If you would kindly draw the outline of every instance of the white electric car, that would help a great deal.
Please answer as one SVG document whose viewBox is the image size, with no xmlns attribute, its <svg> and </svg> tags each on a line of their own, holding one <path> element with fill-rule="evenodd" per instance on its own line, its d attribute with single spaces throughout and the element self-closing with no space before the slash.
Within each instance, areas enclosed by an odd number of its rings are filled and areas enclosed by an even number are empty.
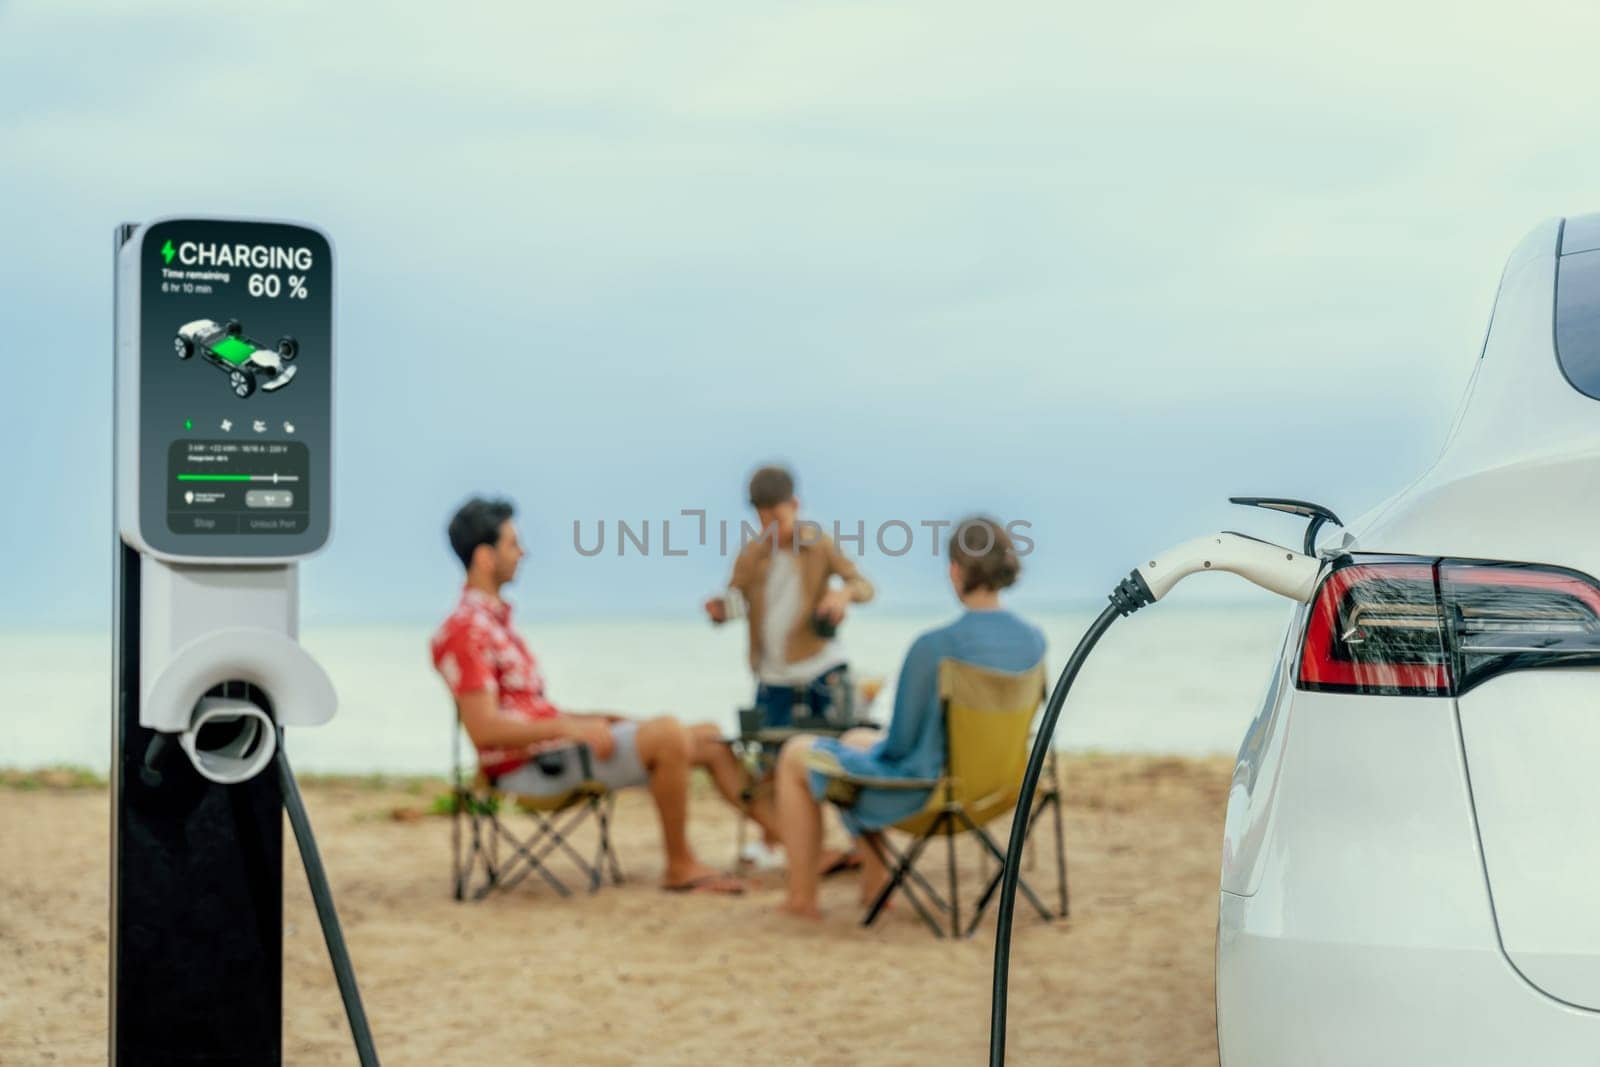
<svg viewBox="0 0 1600 1067">
<path fill-rule="evenodd" d="M 1442 456 L 1417 482 L 1339 534 L 1330 526 L 1320 540 L 1325 563 L 1316 595 L 1296 612 L 1263 705 L 1241 748 L 1231 787 L 1224 842 L 1216 965 L 1219 1045 L 1223 1065 L 1489 1065 L 1600 1064 L 1600 315 L 1600 214 L 1542 224 L 1514 250 L 1503 273 L 1482 354 Z"/>
</svg>

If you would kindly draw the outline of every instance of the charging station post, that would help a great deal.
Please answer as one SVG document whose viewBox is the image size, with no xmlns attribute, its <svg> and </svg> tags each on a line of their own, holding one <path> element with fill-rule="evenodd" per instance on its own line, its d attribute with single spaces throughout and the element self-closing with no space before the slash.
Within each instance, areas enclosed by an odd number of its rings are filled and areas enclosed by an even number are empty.
<svg viewBox="0 0 1600 1067">
<path fill-rule="evenodd" d="M 298 645 L 298 562 L 327 543 L 332 521 L 334 263 L 330 240 L 317 229 L 290 223 L 206 218 L 168 218 L 115 231 L 114 577 L 109 1059 L 119 1065 L 215 1062 L 275 1066 L 282 1060 L 282 896 L 284 791 L 275 765 L 284 726 L 325 723 L 337 708 L 334 690 L 322 668 Z"/>
</svg>

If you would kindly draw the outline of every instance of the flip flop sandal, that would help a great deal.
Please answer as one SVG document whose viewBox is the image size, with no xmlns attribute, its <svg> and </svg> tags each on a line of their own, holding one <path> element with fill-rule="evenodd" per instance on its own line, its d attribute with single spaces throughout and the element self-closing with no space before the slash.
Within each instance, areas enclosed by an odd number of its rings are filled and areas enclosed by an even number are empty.
<svg viewBox="0 0 1600 1067">
<path fill-rule="evenodd" d="M 842 873 L 860 870 L 862 863 L 860 857 L 850 852 L 846 852 L 838 857 L 830 864 L 822 870 L 821 877 L 826 878 Z"/>
<path fill-rule="evenodd" d="M 745 891 L 745 885 L 737 879 L 725 874 L 708 874 L 683 883 L 661 886 L 664 891 L 677 894 L 702 893 L 725 895 L 742 895 Z"/>
</svg>

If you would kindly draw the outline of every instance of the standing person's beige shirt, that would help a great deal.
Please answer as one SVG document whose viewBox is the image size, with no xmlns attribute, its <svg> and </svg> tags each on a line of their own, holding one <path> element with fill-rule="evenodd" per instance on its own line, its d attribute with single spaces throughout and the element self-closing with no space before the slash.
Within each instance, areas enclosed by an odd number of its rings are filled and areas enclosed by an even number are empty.
<svg viewBox="0 0 1600 1067">
<path fill-rule="evenodd" d="M 768 615 L 768 579 L 775 552 L 791 555 L 798 577 L 800 609 L 787 626 L 780 645 L 772 641 L 773 651 L 781 650 L 783 664 L 793 666 L 825 652 L 830 640 L 817 635 L 811 621 L 835 574 L 850 588 L 857 604 L 870 601 L 874 594 L 873 586 L 832 540 L 819 533 L 816 538 L 789 549 L 776 547 L 770 538 L 761 538 L 746 544 L 735 561 L 728 587 L 742 598 L 749 627 L 749 659 L 752 670 L 760 674 L 765 660 L 769 662 L 766 622 Z"/>
</svg>

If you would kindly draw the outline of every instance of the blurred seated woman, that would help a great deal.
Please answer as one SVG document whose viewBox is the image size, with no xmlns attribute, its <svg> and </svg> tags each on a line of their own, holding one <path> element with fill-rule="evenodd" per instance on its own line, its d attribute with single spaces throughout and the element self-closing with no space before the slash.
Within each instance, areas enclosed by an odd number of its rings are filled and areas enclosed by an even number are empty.
<svg viewBox="0 0 1600 1067">
<path fill-rule="evenodd" d="M 964 611 L 955 621 L 922 634 L 908 651 L 899 674 L 892 716 L 886 733 L 871 729 L 851 730 L 838 739 L 799 735 L 783 745 L 776 771 L 777 825 L 788 855 L 788 894 L 781 911 L 817 919 L 824 777 L 805 766 L 806 755 L 813 748 L 832 752 L 850 775 L 879 778 L 939 778 L 945 763 L 945 739 L 938 687 L 939 663 L 948 658 L 994 670 L 1018 672 L 1030 669 L 1044 658 L 1045 642 L 1041 630 L 1001 606 L 1000 591 L 1015 583 L 1021 564 L 1008 533 L 991 519 L 975 516 L 959 523 L 949 545 L 949 579 Z M 854 837 L 875 833 L 922 810 L 932 790 L 864 788 L 853 806 L 841 812 L 841 819 Z M 873 900 L 889 875 L 872 848 L 862 848 L 862 900 Z"/>
</svg>

